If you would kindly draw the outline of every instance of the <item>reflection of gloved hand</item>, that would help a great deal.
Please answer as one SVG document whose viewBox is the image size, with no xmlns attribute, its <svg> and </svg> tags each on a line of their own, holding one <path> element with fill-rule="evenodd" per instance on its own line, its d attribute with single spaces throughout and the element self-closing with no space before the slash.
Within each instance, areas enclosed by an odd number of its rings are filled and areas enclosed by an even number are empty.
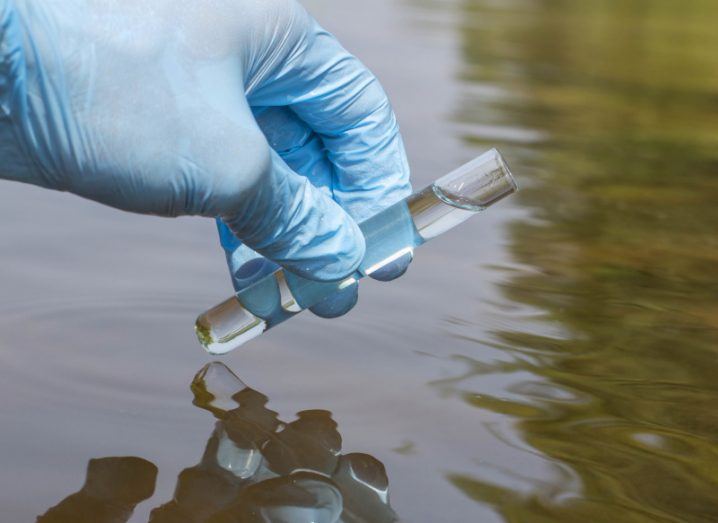
<svg viewBox="0 0 718 523">
<path fill-rule="evenodd" d="M 108 457 L 99 459 L 93 459 L 88 462 L 86 481 L 81 490 L 69 496 L 37 518 L 37 523 L 124 523 L 130 519 L 137 504 L 153 495 L 158 470 L 155 465 L 143 459 L 135 457 Z"/>
<path fill-rule="evenodd" d="M 294 0 L 221 0 L 208 4 L 165 0 L 131 0 L 100 2 L 85 0 L 0 0 L 0 177 L 71 192 L 124 210 L 166 216 L 187 215 L 218 216 L 249 248 L 303 276 L 320 280 L 336 280 L 354 271 L 364 253 L 364 242 L 355 222 L 409 194 L 408 169 L 396 122 L 382 89 L 371 74 L 314 21 Z M 269 138 L 269 145 L 254 116 L 258 115 Z M 226 233 L 223 244 L 233 252 L 238 245 L 228 245 Z M 281 150 L 284 160 L 270 146 Z"/>
<path fill-rule="evenodd" d="M 342 494 L 336 485 L 325 476 L 308 471 L 301 471 L 288 476 L 268 479 L 248 487 L 242 491 L 235 502 L 223 510 L 216 513 L 208 519 L 206 523 L 340 523 L 343 510 Z"/>
</svg>

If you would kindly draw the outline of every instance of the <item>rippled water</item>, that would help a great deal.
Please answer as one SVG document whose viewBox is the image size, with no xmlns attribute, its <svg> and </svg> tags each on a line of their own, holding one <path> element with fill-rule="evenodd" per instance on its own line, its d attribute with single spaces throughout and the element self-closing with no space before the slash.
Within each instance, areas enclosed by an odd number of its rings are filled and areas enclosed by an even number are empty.
<svg viewBox="0 0 718 523">
<path fill-rule="evenodd" d="M 524 192 L 422 249 L 407 276 L 390 284 L 366 282 L 358 308 L 345 319 L 328 322 L 308 316 L 296 319 L 222 361 L 248 386 L 230 423 L 214 410 L 219 425 L 189 388 L 195 374 L 209 361 L 192 337 L 194 315 L 226 295 L 229 286 L 212 224 L 198 219 L 162 220 L 123 214 L 68 196 L 3 182 L 0 197 L 0 521 L 82 522 L 76 511 L 87 510 L 98 523 L 101 506 L 121 511 L 114 521 L 183 521 L 177 511 L 196 515 L 219 511 L 218 492 L 242 501 L 244 507 L 295 499 L 343 500 L 346 521 L 448 521 L 672 521 L 718 521 L 718 157 L 718 4 L 709 0 L 628 0 L 623 2 L 551 0 L 370 0 L 360 4 L 311 0 L 310 9 L 381 77 L 398 109 L 418 187 L 489 147 L 497 146 L 508 156 Z M 237 472 L 248 469 L 226 443 L 218 453 L 224 423 L 235 448 L 259 448 L 274 484 L 217 471 L 218 462 Z M 287 485 L 282 475 L 298 466 L 309 470 L 298 485 Z M 344 482 L 339 461 L 356 465 L 359 484 Z M 390 505 L 362 495 L 388 489 Z"/>
</svg>

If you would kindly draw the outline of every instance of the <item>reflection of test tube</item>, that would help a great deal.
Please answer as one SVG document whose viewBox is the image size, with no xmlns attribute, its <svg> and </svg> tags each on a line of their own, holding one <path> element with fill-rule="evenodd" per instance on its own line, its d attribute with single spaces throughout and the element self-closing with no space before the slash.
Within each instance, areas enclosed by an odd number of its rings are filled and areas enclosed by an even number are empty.
<svg viewBox="0 0 718 523">
<path fill-rule="evenodd" d="M 200 342 L 211 354 L 225 354 L 303 310 L 315 305 L 331 294 L 357 284 L 358 280 L 402 258 L 413 255 L 413 249 L 459 224 L 517 190 L 517 186 L 504 160 L 497 150 L 493 149 L 439 179 L 431 185 L 361 223 L 360 227 L 365 236 L 367 249 L 364 259 L 354 274 L 339 282 L 315 282 L 280 269 L 244 289 L 231 298 L 202 314 L 197 320 L 195 328 Z"/>
</svg>

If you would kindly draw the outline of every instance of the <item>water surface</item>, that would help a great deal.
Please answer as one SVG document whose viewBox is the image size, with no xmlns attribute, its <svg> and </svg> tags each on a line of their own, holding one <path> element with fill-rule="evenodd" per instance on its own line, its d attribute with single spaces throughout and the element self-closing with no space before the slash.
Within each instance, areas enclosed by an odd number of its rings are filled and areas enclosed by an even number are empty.
<svg viewBox="0 0 718 523">
<path fill-rule="evenodd" d="M 524 190 L 518 196 L 422 248 L 408 275 L 393 284 L 363 283 L 360 305 L 345 319 L 328 322 L 307 315 L 291 321 L 222 361 L 245 382 L 283 427 L 309 417 L 323 430 L 337 455 L 361 455 L 387 476 L 391 512 L 406 521 L 708 522 L 718 520 L 718 201 L 718 4 L 712 1 L 628 0 L 624 2 L 549 0 L 373 0 L 357 3 L 311 0 L 308 7 L 382 78 L 402 123 L 417 187 L 495 145 L 506 155 Z M 211 222 L 194 219 L 164 220 L 123 214 L 70 196 L 3 182 L 0 191 L 0 522 L 32 521 L 52 508 L 81 501 L 87 470 L 118 470 L 134 481 L 111 482 L 104 494 L 136 505 L 130 522 L 147 522 L 154 509 L 171 512 L 177 482 L 202 460 L 216 426 L 211 415 L 194 406 L 190 381 L 209 360 L 192 337 L 194 315 L 226 296 L 229 285 Z M 300 444 L 296 459 L 305 464 L 313 454 Z"/>
</svg>

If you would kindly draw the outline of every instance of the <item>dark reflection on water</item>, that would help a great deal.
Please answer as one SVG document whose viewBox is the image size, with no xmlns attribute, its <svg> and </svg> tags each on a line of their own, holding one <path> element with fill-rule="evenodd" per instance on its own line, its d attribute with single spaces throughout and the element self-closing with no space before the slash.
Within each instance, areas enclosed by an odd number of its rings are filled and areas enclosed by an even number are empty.
<svg viewBox="0 0 718 523">
<path fill-rule="evenodd" d="M 149 523 L 388 523 L 399 520 L 389 504 L 388 480 L 383 464 L 371 456 L 359 453 L 341 454 L 342 438 L 329 411 L 311 410 L 298 413 L 298 419 L 289 423 L 280 422 L 277 413 L 267 407 L 268 397 L 248 387 L 223 363 L 210 363 L 200 371 L 191 384 L 195 405 L 212 413 L 217 420 L 199 464 L 184 470 L 179 475 L 173 499 L 151 511 Z M 90 460 L 85 483 L 80 491 L 69 496 L 37 519 L 38 523 L 121 523 L 129 521 L 137 504 L 151 497 L 154 491 L 157 469 L 152 463 L 138 457 L 110 457 Z"/>
<path fill-rule="evenodd" d="M 157 467 L 149 461 L 135 457 L 106 457 L 108 458 L 92 459 L 88 464 L 85 484 L 79 491 L 69 496 L 37 519 L 37 523 L 123 523 L 129 520 L 137 504 L 152 496 L 155 486 Z"/>
<path fill-rule="evenodd" d="M 534 486 L 525 493 L 485 477 L 451 473 L 448 478 L 471 498 L 493 507 L 506 521 L 718 521 L 718 170 L 718 3 L 706 0 L 684 2 L 631 0 L 624 2 L 553 0 L 504 1 L 464 0 L 460 5 L 465 81 L 474 86 L 464 98 L 460 117 L 470 143 L 503 145 L 509 157 L 521 158 L 515 170 L 525 175 L 520 202 L 532 215 L 512 225 L 510 249 L 518 265 L 506 269 L 503 287 L 507 311 L 526 306 L 528 321 L 497 330 L 488 344 L 502 348 L 512 359 L 494 364 L 463 356 L 467 374 L 436 383 L 442 390 L 461 395 L 472 406 L 510 416 L 527 453 L 539 453 L 567 474 L 562 482 L 522 477 Z M 505 387 L 481 393 L 476 384 L 491 377 L 505 376 Z"/>
</svg>

